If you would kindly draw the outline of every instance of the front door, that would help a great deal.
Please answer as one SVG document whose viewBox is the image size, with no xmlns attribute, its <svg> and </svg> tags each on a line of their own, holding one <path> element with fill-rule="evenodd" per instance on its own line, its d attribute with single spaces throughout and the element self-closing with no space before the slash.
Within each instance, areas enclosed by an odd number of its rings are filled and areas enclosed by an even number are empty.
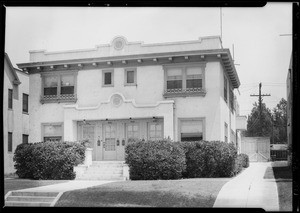
<svg viewBox="0 0 300 213">
<path fill-rule="evenodd" d="M 116 160 L 116 123 L 105 123 L 103 126 L 103 142 L 104 140 L 103 147 L 103 160 Z"/>
</svg>

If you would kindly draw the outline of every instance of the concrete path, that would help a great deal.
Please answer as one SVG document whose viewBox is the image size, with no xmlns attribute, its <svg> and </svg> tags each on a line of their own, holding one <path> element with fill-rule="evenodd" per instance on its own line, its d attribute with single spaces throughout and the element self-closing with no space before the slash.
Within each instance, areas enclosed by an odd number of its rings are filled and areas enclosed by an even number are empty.
<svg viewBox="0 0 300 213">
<path fill-rule="evenodd" d="M 274 179 L 263 179 L 267 167 L 271 167 L 271 162 L 250 162 L 250 166 L 237 176 L 223 186 L 218 195 L 213 207 L 226 208 L 262 208 L 266 211 L 279 211 L 279 203 L 278 196 L 277 187 L 276 183 Z"/>
<path fill-rule="evenodd" d="M 29 188 L 18 190 L 13 190 L 16 191 L 21 191 L 40 192 L 62 192 L 74 190 L 87 188 L 105 184 L 113 182 L 117 182 L 115 181 L 102 181 L 104 180 L 98 181 L 92 181 L 86 180 L 88 181 L 80 180 L 73 180 L 68 182 L 50 185 L 43 186 L 39 187 Z"/>
</svg>

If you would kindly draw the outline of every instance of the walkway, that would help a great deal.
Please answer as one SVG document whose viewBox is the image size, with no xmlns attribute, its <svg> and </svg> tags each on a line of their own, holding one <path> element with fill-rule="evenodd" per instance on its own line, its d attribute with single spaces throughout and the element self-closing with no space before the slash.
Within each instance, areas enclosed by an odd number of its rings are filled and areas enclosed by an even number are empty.
<svg viewBox="0 0 300 213">
<path fill-rule="evenodd" d="M 225 184 L 220 191 L 214 204 L 214 207 L 227 208 L 262 208 L 266 211 L 279 211 L 279 203 L 278 196 L 277 187 L 276 183 L 274 179 L 263 179 L 267 167 L 271 167 L 271 162 L 250 162 L 250 166 L 242 172 L 242 173 Z"/>
<path fill-rule="evenodd" d="M 19 190 L 15 190 L 15 191 L 42 192 L 62 192 L 80 189 L 101 185 L 108 183 L 114 182 L 116 181 L 102 181 L 104 180 L 98 181 L 91 181 L 77 180 L 73 180 L 68 182 L 50 185 L 43 186 L 39 187 L 29 188 Z"/>
</svg>

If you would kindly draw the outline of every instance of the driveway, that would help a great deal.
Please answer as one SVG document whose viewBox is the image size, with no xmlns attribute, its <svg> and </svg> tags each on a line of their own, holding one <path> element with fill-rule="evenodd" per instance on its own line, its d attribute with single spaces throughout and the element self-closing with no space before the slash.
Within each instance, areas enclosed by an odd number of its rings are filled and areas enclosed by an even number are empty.
<svg viewBox="0 0 300 213">
<path fill-rule="evenodd" d="M 271 166 L 271 162 L 250 162 L 250 166 L 246 169 L 240 174 L 224 185 L 220 191 L 214 204 L 214 207 L 231 208 L 262 208 L 266 211 L 279 211 L 279 203 L 278 196 L 277 187 L 276 183 L 274 179 L 263 179 L 264 175 L 267 168 Z"/>
</svg>

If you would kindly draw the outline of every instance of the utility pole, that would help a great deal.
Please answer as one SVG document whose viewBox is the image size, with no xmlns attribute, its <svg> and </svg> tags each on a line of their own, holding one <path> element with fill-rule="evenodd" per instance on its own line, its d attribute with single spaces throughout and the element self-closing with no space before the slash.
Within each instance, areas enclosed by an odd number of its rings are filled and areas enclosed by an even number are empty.
<svg viewBox="0 0 300 213">
<path fill-rule="evenodd" d="M 260 131 L 260 136 L 262 136 L 262 126 L 263 128 L 262 121 L 262 97 L 265 96 L 270 96 L 270 94 L 261 94 L 261 91 L 262 83 L 259 83 L 259 95 L 249 95 L 252 96 L 258 96 L 259 98 L 259 115 Z"/>
</svg>

